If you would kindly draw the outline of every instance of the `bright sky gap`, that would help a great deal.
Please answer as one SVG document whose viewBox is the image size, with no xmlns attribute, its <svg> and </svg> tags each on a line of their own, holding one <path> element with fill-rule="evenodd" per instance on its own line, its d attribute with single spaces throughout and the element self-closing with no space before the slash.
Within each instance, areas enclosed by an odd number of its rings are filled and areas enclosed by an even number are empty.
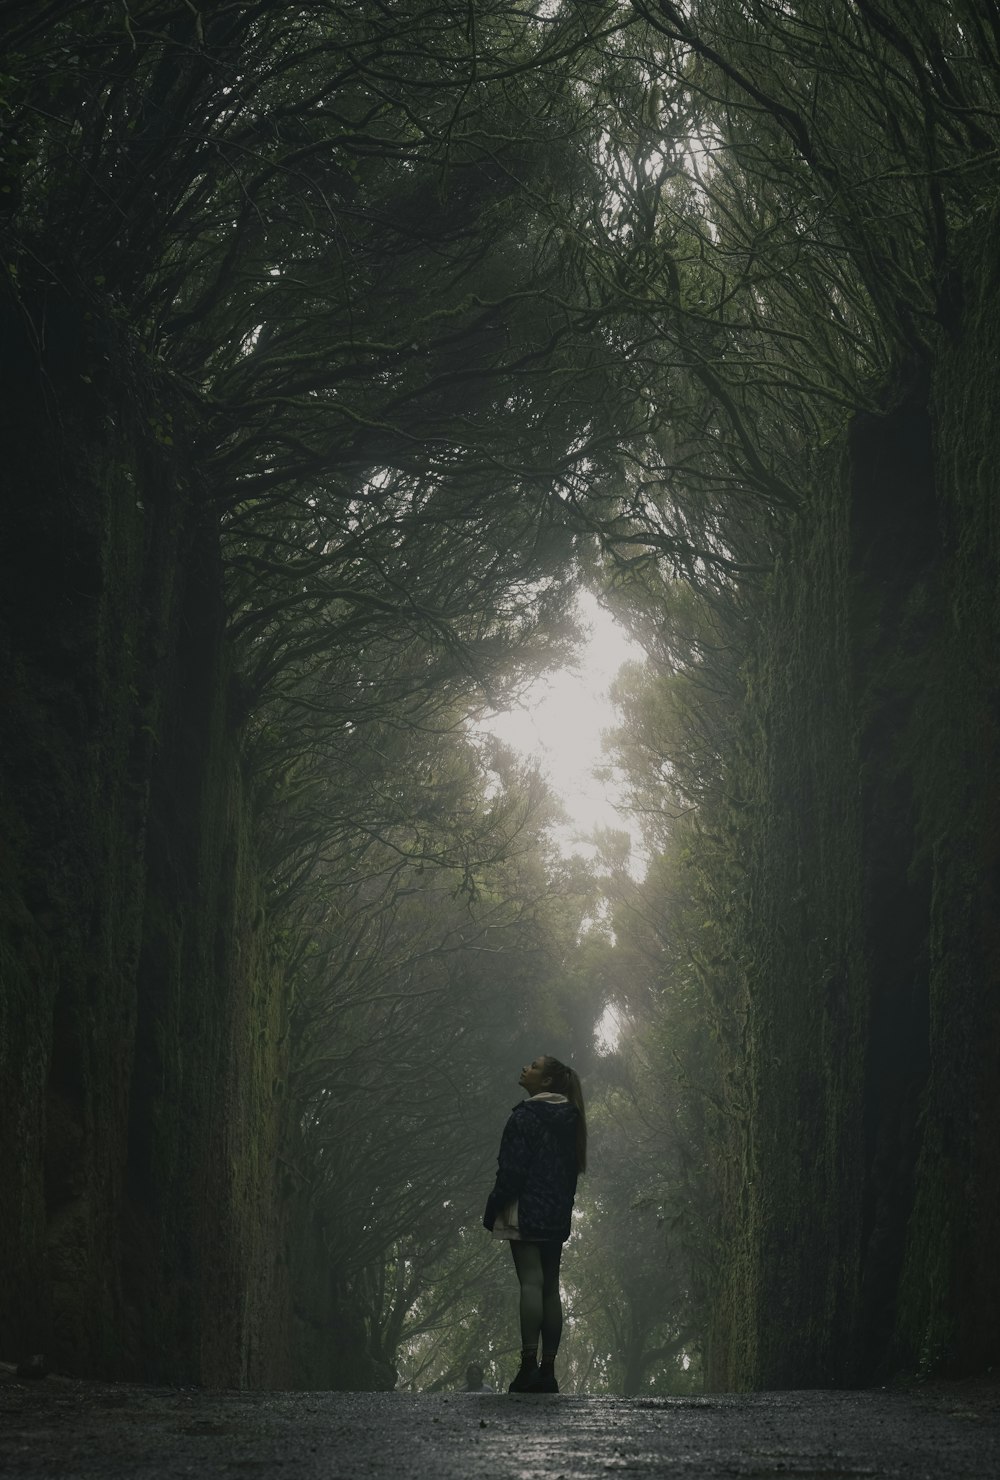
<svg viewBox="0 0 1000 1480">
<path fill-rule="evenodd" d="M 587 840 L 595 829 L 607 828 L 630 831 L 634 848 L 639 842 L 626 810 L 623 797 L 613 778 L 599 779 L 594 772 L 603 763 L 602 733 L 619 722 L 608 691 L 623 663 L 643 660 L 642 650 L 588 591 L 577 597 L 577 616 L 587 637 L 576 664 L 544 674 L 529 688 L 522 703 L 513 710 L 498 712 L 483 720 L 480 726 L 522 754 L 537 761 L 550 786 L 567 811 L 567 822 L 553 832 L 562 852 L 593 854 Z"/>
</svg>

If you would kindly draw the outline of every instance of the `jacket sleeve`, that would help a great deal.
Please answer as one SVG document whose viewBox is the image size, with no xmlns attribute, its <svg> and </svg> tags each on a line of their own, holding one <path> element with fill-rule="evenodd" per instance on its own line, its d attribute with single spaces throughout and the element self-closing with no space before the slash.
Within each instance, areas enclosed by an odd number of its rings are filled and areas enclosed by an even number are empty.
<svg viewBox="0 0 1000 1480">
<path fill-rule="evenodd" d="M 502 1136 L 498 1157 L 498 1170 L 493 1190 L 489 1196 L 483 1218 L 483 1226 L 492 1231 L 497 1216 L 506 1206 L 518 1198 L 526 1180 L 537 1145 L 537 1122 L 532 1114 L 519 1113 L 519 1106 L 509 1117 Z"/>
</svg>

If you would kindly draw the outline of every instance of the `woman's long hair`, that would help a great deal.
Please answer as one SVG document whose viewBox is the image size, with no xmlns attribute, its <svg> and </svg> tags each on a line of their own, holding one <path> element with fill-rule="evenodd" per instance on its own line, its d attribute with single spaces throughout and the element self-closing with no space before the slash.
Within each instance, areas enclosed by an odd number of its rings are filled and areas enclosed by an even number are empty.
<svg viewBox="0 0 1000 1480">
<path fill-rule="evenodd" d="M 580 1079 L 575 1070 L 549 1055 L 544 1055 L 545 1073 L 551 1080 L 554 1092 L 564 1094 L 578 1111 L 576 1134 L 577 1166 L 580 1173 L 586 1171 L 587 1157 L 587 1123 Z"/>
</svg>

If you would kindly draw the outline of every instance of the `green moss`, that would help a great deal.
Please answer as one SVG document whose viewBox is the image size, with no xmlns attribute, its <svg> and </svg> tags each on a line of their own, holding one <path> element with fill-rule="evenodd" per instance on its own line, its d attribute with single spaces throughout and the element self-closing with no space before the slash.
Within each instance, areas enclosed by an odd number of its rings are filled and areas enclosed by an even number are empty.
<svg viewBox="0 0 1000 1480">
<path fill-rule="evenodd" d="M 924 1133 L 900 1294 L 899 1343 L 909 1362 L 923 1370 L 972 1371 L 996 1362 L 1000 1283 L 995 1252 L 1000 1232 L 1000 1097 L 996 1069 L 1000 1054 L 1000 785 L 996 764 L 1000 745 L 1000 610 L 997 599 L 1000 560 L 995 471 L 1000 450 L 994 390 L 1000 340 L 1000 320 L 995 293 L 994 232 L 979 227 L 963 242 L 965 320 L 961 337 L 940 347 L 932 388 L 940 511 L 941 566 L 937 626 L 926 656 L 923 693 L 907 756 L 916 777 L 922 847 L 931 864 L 933 880 L 928 938 L 932 1058 L 923 1107 Z"/>
<path fill-rule="evenodd" d="M 4 455 L 20 495 L 0 510 L 0 690 L 0 1062 L 4 1123 L 0 1244 L 6 1272 L 0 1303 L 5 1358 L 41 1349 L 64 1371 L 238 1383 L 260 1379 L 275 1319 L 276 1153 L 282 1107 L 270 1093 L 274 1079 L 286 1077 L 280 961 L 260 924 L 262 890 L 240 760 L 240 739 L 227 717 L 228 671 L 216 540 L 177 448 L 148 433 L 144 408 L 156 389 L 124 365 L 112 416 L 89 386 L 49 384 L 59 398 L 62 438 L 53 439 L 30 363 L 14 389 Z"/>
<path fill-rule="evenodd" d="M 932 373 L 897 389 L 883 418 L 859 418 L 837 466 L 831 462 L 788 531 L 786 547 L 760 602 L 748 647 L 745 731 L 732 786 L 744 799 L 731 844 L 745 866 L 747 909 L 726 923 L 726 956 L 742 973 L 747 1032 L 731 1068 L 745 1106 L 743 1142 L 731 1148 L 723 1280 L 717 1292 L 709 1381 L 735 1387 L 865 1380 L 899 1370 L 975 1372 L 1000 1358 L 1000 1274 L 994 1252 L 1000 1235 L 1000 833 L 1000 570 L 995 470 L 1000 461 L 994 390 L 1000 343 L 992 234 L 981 229 L 965 244 L 966 320 L 961 336 L 939 346 Z"/>
<path fill-rule="evenodd" d="M 865 981 L 859 945 L 858 801 L 846 582 L 846 484 L 844 463 L 830 459 L 824 485 L 790 532 L 787 552 L 761 604 L 756 644 L 749 657 L 747 735 L 737 786 L 748 799 L 740 842 L 752 906 L 732 921 L 730 950 L 743 967 L 747 1005 L 746 1057 L 742 1067 L 749 1110 L 742 1210 L 731 1219 L 736 1257 L 729 1283 L 741 1292 L 725 1383 L 739 1387 L 835 1381 L 843 1377 L 854 1316 L 860 1199 L 844 1176 L 844 1164 L 858 1151 Z"/>
</svg>

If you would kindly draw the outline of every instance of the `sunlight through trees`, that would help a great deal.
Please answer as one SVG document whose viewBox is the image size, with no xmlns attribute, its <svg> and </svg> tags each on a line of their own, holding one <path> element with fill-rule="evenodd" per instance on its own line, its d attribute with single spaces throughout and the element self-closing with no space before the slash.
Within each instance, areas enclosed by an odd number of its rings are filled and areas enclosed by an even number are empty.
<svg viewBox="0 0 1000 1480">
<path fill-rule="evenodd" d="M 996 869 L 995 170 L 1000 112 L 1000 23 L 975 0 L 615 0 L 236 3 L 15 1 L 0 16 L 0 241 L 7 497 L 0 519 L 0 828 L 4 885 L 0 1064 L 9 1137 L 0 1155 L 10 1341 L 42 1344 L 66 1369 L 239 1384 L 452 1387 L 476 1358 L 499 1380 L 512 1341 L 510 1277 L 477 1222 L 519 1063 L 542 1051 L 575 1062 L 593 1107 L 594 1154 L 566 1263 L 568 1388 L 629 1393 L 872 1380 L 901 1368 L 970 1370 L 997 1358 Z M 626 810 L 568 823 L 569 748 L 533 760 L 489 730 L 587 652 L 579 617 L 589 601 L 617 623 L 632 657 L 615 681 L 603 776 Z"/>
</svg>

